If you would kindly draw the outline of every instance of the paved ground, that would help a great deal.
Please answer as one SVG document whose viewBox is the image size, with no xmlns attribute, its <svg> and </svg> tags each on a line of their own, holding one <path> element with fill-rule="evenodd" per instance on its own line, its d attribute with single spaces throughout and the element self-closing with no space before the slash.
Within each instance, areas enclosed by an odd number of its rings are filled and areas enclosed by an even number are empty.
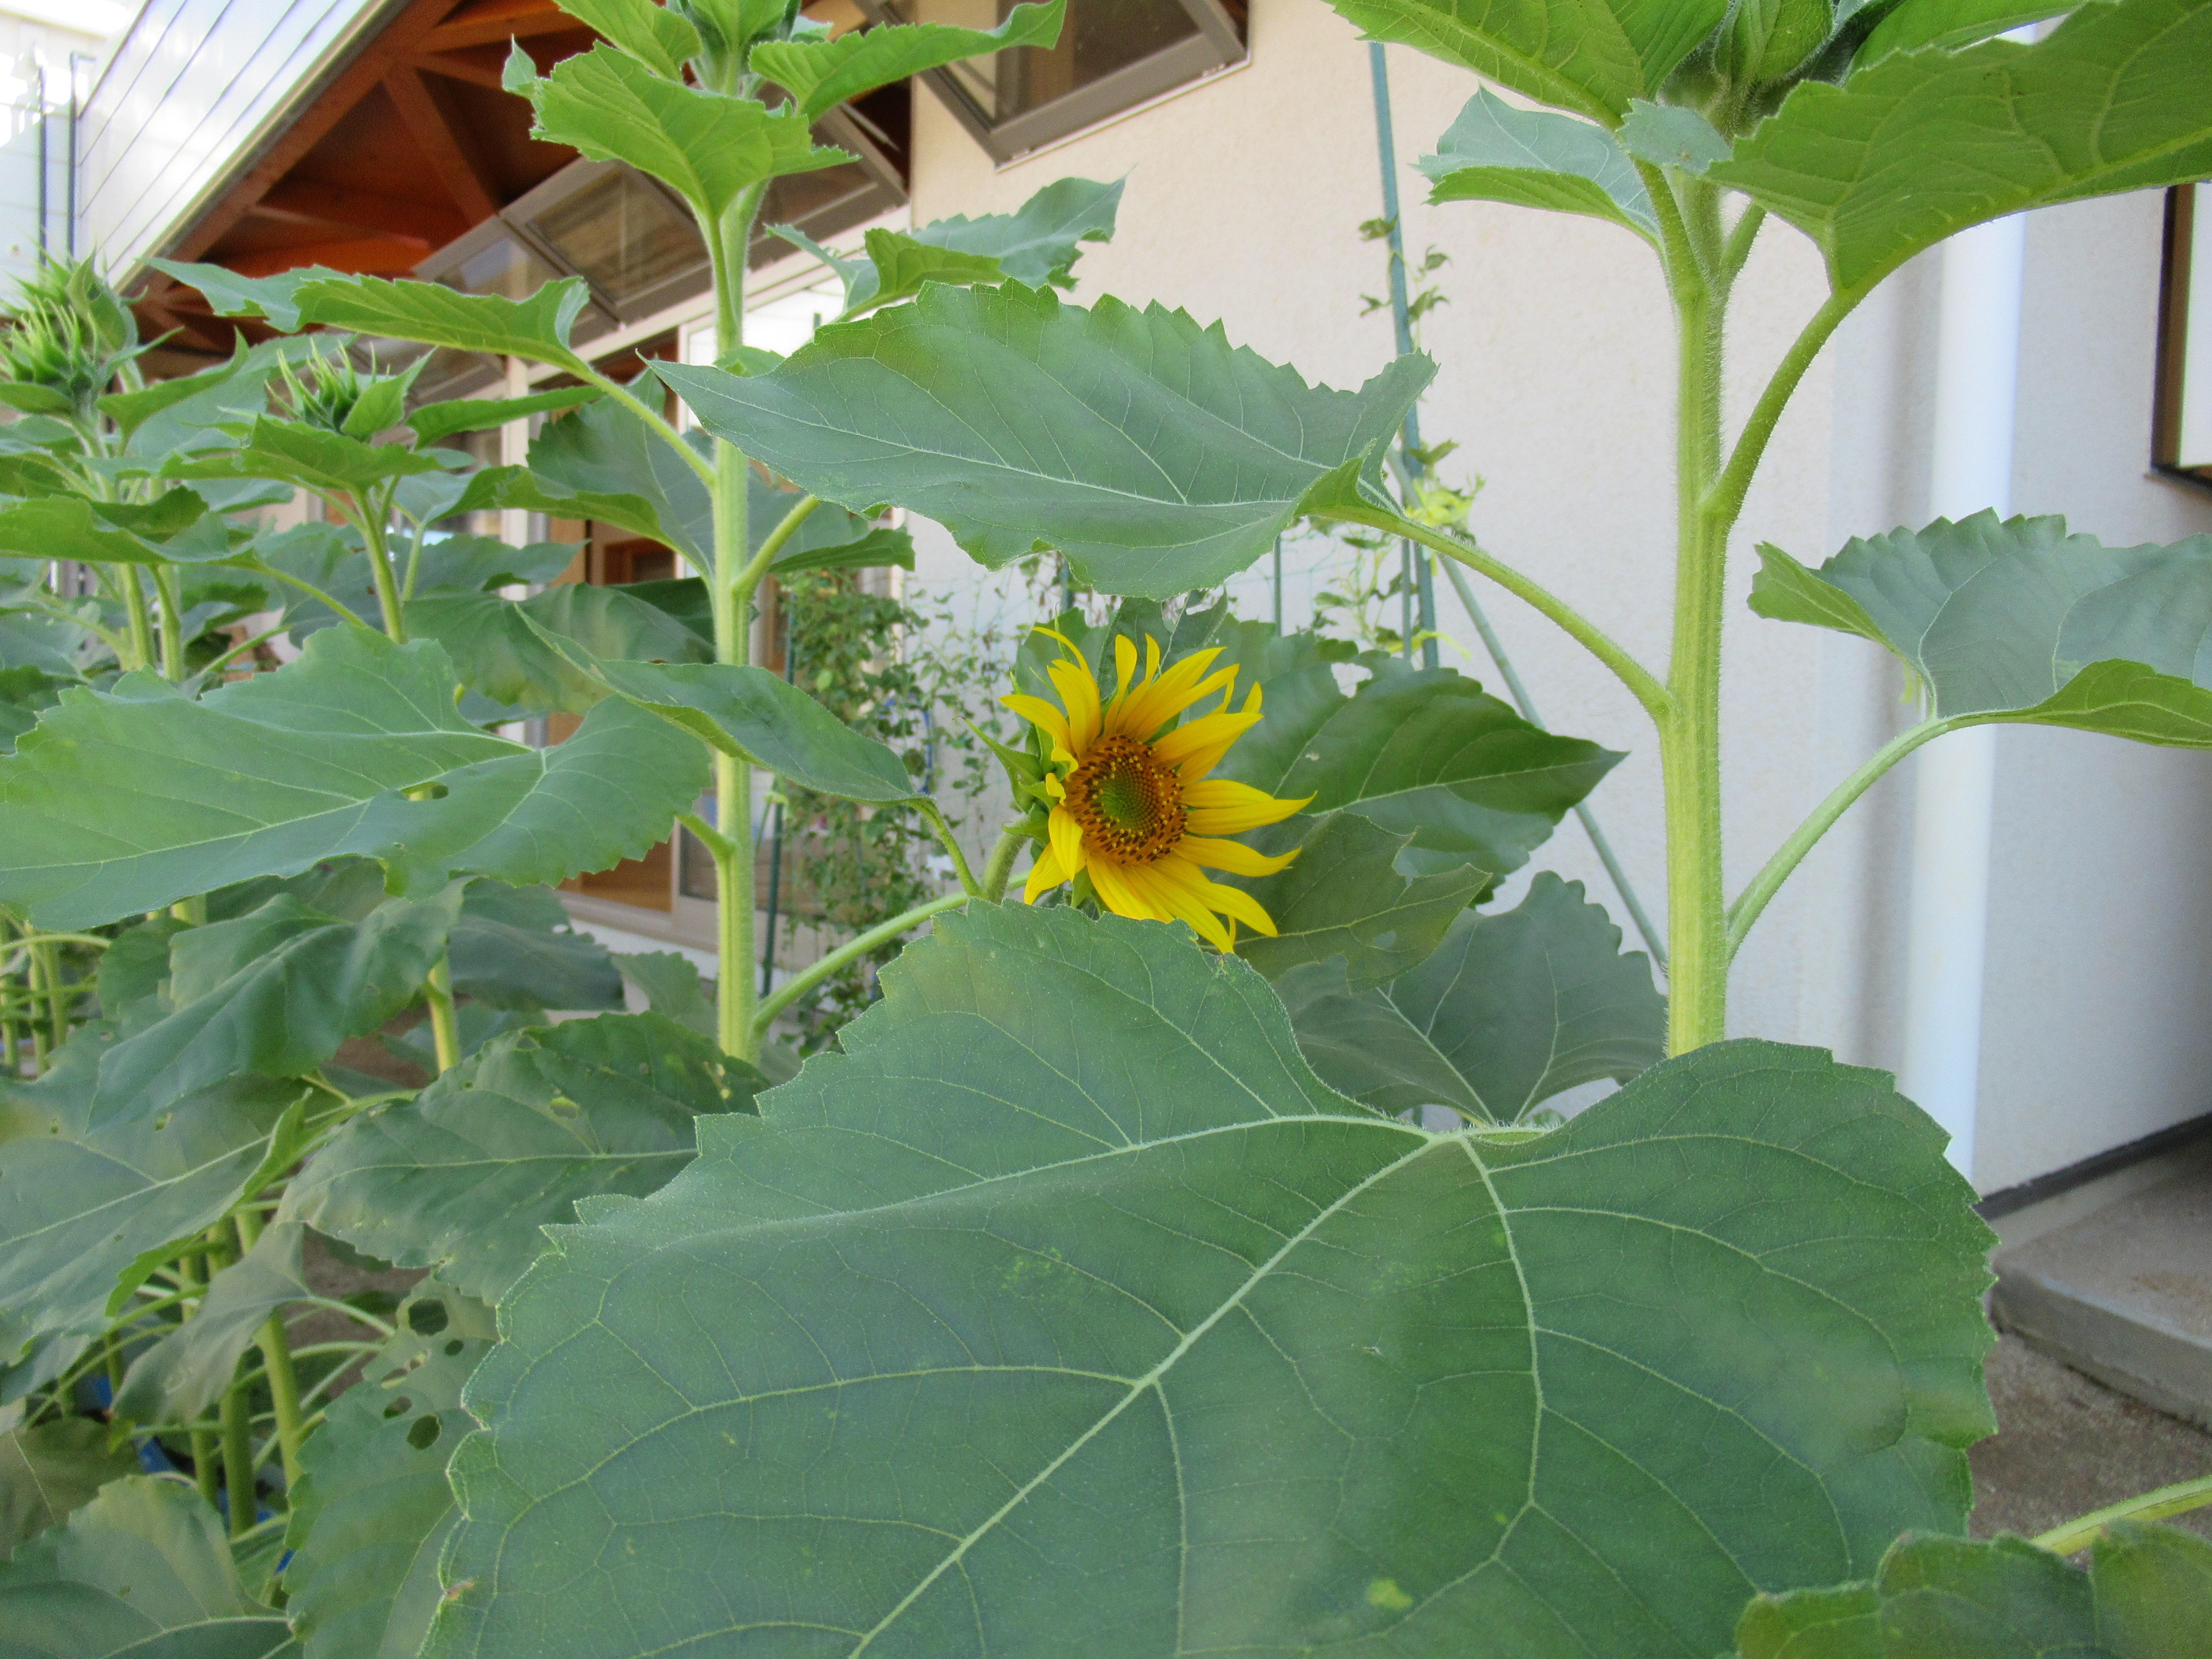
<svg viewBox="0 0 2212 1659">
<path fill-rule="evenodd" d="M 2001 1430 L 1971 1451 L 1978 1500 L 1970 1525 L 1977 1535 L 2013 1533 L 2029 1537 L 2075 1516 L 2153 1488 L 2212 1473 L 2212 1434 L 2115 1392 L 2006 1334 L 1989 1360 L 1986 1372 Z M 2212 1506 L 2176 1518 L 2176 1522 L 2212 1537 Z"/>
</svg>

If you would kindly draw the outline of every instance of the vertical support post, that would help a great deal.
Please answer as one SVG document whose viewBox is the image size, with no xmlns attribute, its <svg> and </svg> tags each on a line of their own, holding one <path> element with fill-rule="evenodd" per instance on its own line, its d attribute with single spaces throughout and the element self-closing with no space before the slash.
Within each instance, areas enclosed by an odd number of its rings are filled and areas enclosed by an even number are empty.
<svg viewBox="0 0 2212 1659">
<path fill-rule="evenodd" d="M 1411 325 L 1386 58 L 1382 43 L 1372 42 L 1370 52 L 1384 216 L 1388 222 L 1389 288 L 1399 355 L 1408 355 L 1414 349 Z M 1405 655 L 1411 659 L 1416 626 L 1423 637 L 1422 659 L 1425 668 L 1439 666 L 1432 560 L 1427 550 L 1407 540 L 1401 544 Z M 1417 407 L 1407 411 L 1401 435 L 1408 473 L 1418 477 L 1421 470 L 1417 453 L 1420 447 Z"/>
<path fill-rule="evenodd" d="M 1978 1092 L 1995 769 L 1995 727 L 1983 726 L 1947 735 L 1927 744 L 1917 754 L 1907 951 L 1905 1033 L 1899 1087 L 1948 1130 L 1952 1164 L 1972 1179 Z M 2017 215 L 1965 231 L 1945 245 L 1942 259 L 1930 507 L 1933 516 L 1956 519 L 1985 508 L 2010 512 L 2025 247 L 2025 219 Z"/>
</svg>

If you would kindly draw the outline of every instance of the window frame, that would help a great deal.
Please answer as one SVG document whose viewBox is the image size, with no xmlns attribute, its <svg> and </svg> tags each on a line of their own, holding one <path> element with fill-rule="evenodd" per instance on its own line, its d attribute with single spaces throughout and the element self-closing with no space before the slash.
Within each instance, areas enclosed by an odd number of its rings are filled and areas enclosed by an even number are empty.
<svg viewBox="0 0 2212 1659">
<path fill-rule="evenodd" d="M 986 152 L 1002 165 L 1248 60 L 1250 51 L 1243 21 L 1221 0 L 1176 0 L 1197 27 L 1196 33 L 1027 112 L 996 122 L 946 69 L 934 69 L 917 76 Z M 900 21 L 884 0 L 854 0 L 858 9 L 872 25 Z"/>
<path fill-rule="evenodd" d="M 2203 233 L 2198 222 L 2201 216 L 2212 216 L 2212 182 L 2172 186 L 2166 192 L 2154 394 L 2152 465 L 2154 474 L 2192 488 L 2212 490 L 2212 456 L 2191 466 L 2182 462 L 2181 446 L 2185 394 L 2190 380 L 2190 339 L 2193 253 Z M 2198 397 L 2212 404 L 2212 306 L 2194 319 L 2205 337 L 2198 343 L 2195 374 L 2206 386 Z M 2202 285 L 2212 292 L 2212 281 Z"/>
</svg>

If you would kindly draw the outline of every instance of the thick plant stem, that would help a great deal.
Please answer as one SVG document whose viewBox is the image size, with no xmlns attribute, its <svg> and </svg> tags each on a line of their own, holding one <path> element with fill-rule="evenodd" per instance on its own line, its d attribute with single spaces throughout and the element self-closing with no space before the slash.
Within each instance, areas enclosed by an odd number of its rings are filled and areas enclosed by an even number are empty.
<svg viewBox="0 0 2212 1659">
<path fill-rule="evenodd" d="M 988 858 L 981 878 L 982 896 L 994 902 L 1002 901 L 1010 880 L 1015 859 L 1022 845 L 1030 838 L 1016 827 L 1004 830 Z"/>
<path fill-rule="evenodd" d="M 403 603 L 389 557 L 386 514 L 381 504 L 363 501 L 356 519 L 363 536 L 385 630 L 396 643 L 407 641 Z"/>
<path fill-rule="evenodd" d="M 1678 335 L 1677 468 L 1677 548 L 1674 624 L 1668 683 L 1670 707 L 1660 726 L 1667 830 L 1669 1053 L 1679 1054 L 1725 1036 L 1729 951 L 1723 870 L 1720 754 L 1720 690 L 1728 523 L 1708 510 L 1706 496 L 1720 468 L 1723 304 L 1689 256 L 1672 246 L 1669 274 Z M 1701 216 L 1692 207 L 1683 217 L 1694 227 Z"/>
<path fill-rule="evenodd" d="M 215 1428 L 204 1423 L 195 1423 L 188 1431 L 189 1449 L 194 1467 L 195 1483 L 203 1498 L 212 1506 L 216 1503 L 220 1488 L 218 1469 L 218 1439 Z M 198 1297 L 203 1290 L 204 1261 L 197 1253 L 187 1253 L 177 1261 L 176 1272 L 179 1289 L 188 1304 L 183 1312 L 187 1320 L 196 1315 Z"/>
<path fill-rule="evenodd" d="M 282 1310 L 270 1315 L 257 1333 L 256 1344 L 261 1352 L 275 1414 L 276 1436 L 289 1492 L 298 1477 L 297 1455 L 305 1434 L 298 1383 Z M 234 1217 L 241 1256 L 252 1249 L 261 1231 L 261 1223 L 251 1209 L 242 1209 Z"/>
<path fill-rule="evenodd" d="M 59 955 L 51 939 L 38 939 L 29 947 L 46 1003 L 50 1049 L 58 1052 L 69 1036 L 69 1006 L 72 999 L 62 974 Z"/>
<path fill-rule="evenodd" d="M 976 879 L 951 827 L 934 802 L 924 799 L 918 804 L 920 811 L 933 833 L 947 851 L 963 892 L 970 896 L 981 896 L 984 890 Z"/>
<path fill-rule="evenodd" d="M 128 669 L 151 668 L 156 658 L 154 635 L 148 602 L 140 573 L 135 565 L 125 564 L 120 568 L 129 622 L 129 639 L 132 659 L 123 665 Z"/>
<path fill-rule="evenodd" d="M 458 1064 L 461 1056 L 449 956 L 442 952 L 426 976 L 425 991 L 438 1070 L 441 1075 Z"/>
<path fill-rule="evenodd" d="M 173 683 L 181 682 L 185 674 L 184 619 L 180 576 L 174 567 L 155 566 L 151 572 L 160 601 L 161 672 L 163 678 Z"/>
</svg>

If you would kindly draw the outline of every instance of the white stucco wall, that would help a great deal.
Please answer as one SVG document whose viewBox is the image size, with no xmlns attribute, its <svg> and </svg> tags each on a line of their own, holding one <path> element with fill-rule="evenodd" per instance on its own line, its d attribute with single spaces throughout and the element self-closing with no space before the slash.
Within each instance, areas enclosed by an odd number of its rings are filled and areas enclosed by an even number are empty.
<svg viewBox="0 0 2212 1659">
<path fill-rule="evenodd" d="M 1417 53 L 1389 49 L 1408 250 L 1437 245 L 1452 257 L 1426 343 L 1443 370 L 1423 410 L 1424 436 L 1461 441 L 1445 470 L 1486 478 L 1473 522 L 1486 545 L 1571 599 L 1655 668 L 1663 665 L 1670 604 L 1672 364 L 1669 319 L 1655 264 L 1632 237 L 1596 222 L 1479 203 L 1429 208 L 1411 167 L 1474 90 L 1467 77 Z M 1978 1185 L 1992 1190 L 2212 1108 L 2203 1000 L 2211 983 L 2212 863 L 2197 851 L 2212 761 L 2067 733 L 2008 731 L 2002 740 Z M 1057 176 L 1129 179 L 1116 240 L 1085 254 L 1079 294 L 1179 306 L 1314 380 L 1354 386 L 1391 355 L 1388 317 L 1359 315 L 1359 295 L 1383 291 L 1381 254 L 1355 228 L 1381 210 L 1365 45 L 1319 0 L 1255 0 L 1249 64 L 1132 116 L 999 169 L 927 94 L 917 100 L 915 218 L 1010 210 Z M 1729 879 L 1737 887 L 1832 784 L 1907 716 L 1895 667 L 1864 642 L 1756 619 L 1743 606 L 1762 539 L 1817 562 L 1852 535 L 1924 519 L 1933 262 L 1923 258 L 1871 301 L 1818 362 L 1776 434 L 1735 542 L 1725 695 Z M 2212 501 L 2146 477 L 2160 199 L 2154 193 L 2039 214 L 2032 225 L 2017 503 L 2124 543 L 2212 530 Z M 1895 1066 L 1911 781 L 1899 775 L 1874 790 L 1777 899 L 1738 961 L 1731 1030 L 1833 1047 L 1846 1060 Z M 1516 600 L 1483 593 L 1550 725 L 1631 752 L 1593 801 L 1650 908 L 1663 909 L 1658 765 L 1642 715 L 1607 673 Z M 1740 288 L 1729 381 L 1737 417 L 1823 290 L 1811 245 L 1781 227 L 1769 231 Z M 1613 896 L 1579 829 L 1570 821 L 1539 860 Z M 1494 678 L 1449 589 L 1439 586 L 1439 618 L 1477 678 Z M 975 567 L 933 538 L 918 580 L 973 580 Z"/>
</svg>

